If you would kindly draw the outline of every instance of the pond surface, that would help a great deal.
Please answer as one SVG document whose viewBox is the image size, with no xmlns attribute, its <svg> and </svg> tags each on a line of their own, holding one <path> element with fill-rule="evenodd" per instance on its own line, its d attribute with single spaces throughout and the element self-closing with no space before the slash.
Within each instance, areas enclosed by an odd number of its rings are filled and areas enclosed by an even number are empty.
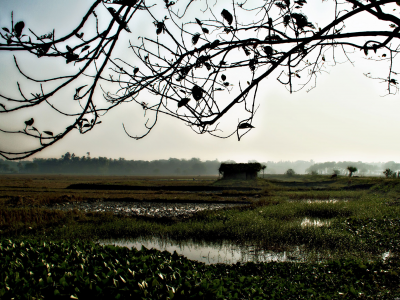
<svg viewBox="0 0 400 300">
<path fill-rule="evenodd" d="M 221 263 L 230 264 L 252 262 L 256 263 L 263 262 L 322 262 L 333 258 L 329 253 L 310 251 L 305 248 L 305 245 L 293 246 L 284 250 L 263 250 L 253 245 L 238 245 L 230 241 L 225 240 L 213 242 L 198 241 L 188 240 L 179 242 L 165 238 L 139 238 L 131 240 L 125 239 L 100 240 L 99 243 L 103 245 L 113 245 L 139 249 L 143 246 L 149 249 L 153 248 L 162 251 L 167 251 L 171 253 L 175 251 L 180 255 L 182 255 L 191 260 L 202 262 L 206 264 L 212 264 Z M 393 255 L 388 251 L 372 258 L 373 260 L 378 259 L 386 260 Z"/>
<path fill-rule="evenodd" d="M 153 202 L 144 202 L 146 201 L 138 202 L 116 201 L 86 201 L 84 202 L 71 202 L 53 205 L 49 208 L 63 210 L 70 210 L 77 209 L 86 212 L 110 212 L 117 215 L 130 216 L 137 216 L 154 217 L 158 218 L 163 217 L 191 217 L 196 213 L 206 210 L 215 210 L 227 208 L 239 207 L 245 205 L 242 203 L 237 204 L 233 203 L 185 203 Z"/>
<path fill-rule="evenodd" d="M 106 240 L 101 240 L 99 244 L 106 245 L 113 245 L 122 246 L 130 248 L 135 248 L 139 250 L 143 246 L 149 249 L 154 248 L 161 251 L 167 251 L 171 253 L 175 251 L 180 255 L 187 257 L 189 259 L 194 260 L 208 264 L 223 263 L 230 264 L 250 262 L 270 262 L 274 261 L 279 262 L 289 261 L 294 262 L 305 262 L 304 250 L 304 246 L 296 246 L 288 251 L 271 251 L 258 249 L 253 245 L 242 246 L 236 245 L 229 241 L 207 242 L 193 241 L 193 240 L 177 242 L 169 239 L 149 238 L 140 238 L 133 240 L 120 239 Z"/>
</svg>

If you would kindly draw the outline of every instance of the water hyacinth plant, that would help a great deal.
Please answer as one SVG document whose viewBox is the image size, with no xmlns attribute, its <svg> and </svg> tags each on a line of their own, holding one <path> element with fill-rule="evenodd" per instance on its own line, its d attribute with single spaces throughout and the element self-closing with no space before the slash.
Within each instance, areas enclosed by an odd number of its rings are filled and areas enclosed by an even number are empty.
<svg viewBox="0 0 400 300">
<path fill-rule="evenodd" d="M 398 288 L 399 276 L 399 260 L 380 261 L 367 263 L 355 260 L 333 261 L 322 264 L 279 263 L 257 264 L 252 263 L 229 265 L 218 264 L 210 265 L 194 262 L 176 254 L 143 248 L 139 250 L 110 246 L 102 246 L 89 242 L 78 241 L 52 242 L 33 240 L 2 240 L 0 244 L 0 295 L 1 299 L 38 299 L 45 298 L 56 299 L 132 299 L 132 297 L 139 299 L 308 299 L 312 298 L 321 299 L 385 299 L 399 292 Z"/>
</svg>

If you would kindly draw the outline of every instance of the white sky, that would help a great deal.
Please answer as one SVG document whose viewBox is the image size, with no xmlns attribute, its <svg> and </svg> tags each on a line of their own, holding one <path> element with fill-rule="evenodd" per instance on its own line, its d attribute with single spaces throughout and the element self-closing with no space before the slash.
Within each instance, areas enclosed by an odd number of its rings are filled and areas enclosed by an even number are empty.
<svg viewBox="0 0 400 300">
<path fill-rule="evenodd" d="M 169 117 L 161 116 L 154 130 L 144 139 L 137 141 L 129 138 L 123 131 L 122 122 L 126 125 L 129 132 L 135 135 L 143 132 L 143 112 L 137 105 L 126 104 L 114 109 L 102 118 L 102 124 L 95 127 L 93 131 L 83 135 L 73 132 L 53 146 L 33 157 L 59 157 L 68 151 L 82 157 L 89 151 L 92 157 L 103 156 L 113 158 L 123 157 L 127 159 L 144 160 L 167 159 L 171 157 L 188 159 L 194 157 L 204 160 L 234 160 L 238 162 L 245 162 L 249 160 L 268 161 L 290 160 L 339 161 L 400 161 L 399 117 L 400 109 L 399 95 L 382 97 L 386 92 L 384 84 L 366 78 L 362 73 L 369 71 L 367 61 L 361 56 L 355 63 L 355 67 L 348 63 L 328 68 L 329 74 L 320 75 L 317 82 L 317 87 L 308 93 L 304 90 L 290 95 L 276 80 L 274 76 L 264 82 L 256 100 L 261 105 L 252 124 L 256 127 L 239 142 L 235 136 L 228 139 L 220 139 L 207 135 L 198 135 L 182 123 Z M 25 20 L 26 26 L 44 35 L 57 24 L 57 37 L 75 27 L 91 1 L 13 0 L 0 0 L 0 27 L 9 27 L 10 13 L 13 9 L 15 21 Z M 15 93 L 17 73 L 12 64 L 12 55 L 15 54 L 20 61 L 22 68 L 32 76 L 54 71 L 53 62 L 42 59 L 39 65 L 34 65 L 38 58 L 17 53 L 0 53 L 0 93 L 8 95 Z M 47 110 L 33 112 L 25 111 L 8 116 L 0 115 L 0 126 L 19 129 L 21 122 L 35 116 L 35 124 L 43 130 L 50 130 L 58 120 L 47 116 Z M 25 143 L 0 134 L 0 146 L 23 148 Z M 156 30 L 153 25 L 149 24 L 151 30 Z M 29 85 L 25 89 L 29 95 Z M 66 67 L 65 62 L 59 66 Z M 314 5 L 321 5 L 320 1 Z"/>
</svg>

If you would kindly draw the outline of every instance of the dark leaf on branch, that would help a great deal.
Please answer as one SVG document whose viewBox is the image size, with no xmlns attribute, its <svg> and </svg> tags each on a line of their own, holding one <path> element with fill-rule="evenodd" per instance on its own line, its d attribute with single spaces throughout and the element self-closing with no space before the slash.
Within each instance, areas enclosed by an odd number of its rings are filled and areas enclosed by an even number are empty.
<svg viewBox="0 0 400 300">
<path fill-rule="evenodd" d="M 164 26 L 164 22 L 157 22 L 156 25 L 157 29 L 156 31 L 157 35 L 161 34 L 163 32 Z"/>
<path fill-rule="evenodd" d="M 210 56 L 208 55 L 201 55 L 196 61 L 195 67 L 197 68 L 202 66 L 204 63 L 210 59 Z"/>
<path fill-rule="evenodd" d="M 82 126 L 84 127 L 82 128 L 91 127 L 91 125 L 90 124 L 86 124 Z"/>
<path fill-rule="evenodd" d="M 78 32 L 76 35 L 78 38 L 82 38 L 84 34 L 83 32 L 79 34 Z"/>
<path fill-rule="evenodd" d="M 199 26 L 202 26 L 202 23 L 199 19 L 195 18 L 196 21 Z"/>
<path fill-rule="evenodd" d="M 364 49 L 364 53 L 367 57 L 368 54 L 368 50 L 367 47 L 364 47 L 363 51 Z"/>
<path fill-rule="evenodd" d="M 273 22 L 272 18 L 268 18 L 268 25 L 271 29 L 273 26 Z"/>
<path fill-rule="evenodd" d="M 186 91 L 182 89 L 180 89 L 180 93 L 181 92 L 185 94 L 186 94 Z"/>
<path fill-rule="evenodd" d="M 201 100 L 203 96 L 203 89 L 200 87 L 196 85 L 194 85 L 192 89 L 192 94 L 194 99 L 197 101 Z"/>
<path fill-rule="evenodd" d="M 51 44 L 44 44 L 39 46 L 38 45 L 37 52 L 37 56 L 40 57 L 46 54 L 49 50 L 51 46 Z"/>
<path fill-rule="evenodd" d="M 209 72 L 210 68 L 211 70 L 211 65 L 209 63 L 205 62 L 204 64 Z"/>
<path fill-rule="evenodd" d="M 135 76 L 138 72 L 140 70 L 138 69 L 140 68 L 134 68 L 133 72 Z"/>
<path fill-rule="evenodd" d="M 44 133 L 48 135 L 53 136 L 53 132 L 49 131 L 43 131 Z"/>
<path fill-rule="evenodd" d="M 301 7 L 308 2 L 305 0 L 295 0 L 297 1 L 293 1 Z"/>
<path fill-rule="evenodd" d="M 218 46 L 220 42 L 217 38 L 216 40 L 215 40 L 210 44 L 210 48 L 212 49 Z"/>
<path fill-rule="evenodd" d="M 382 57 L 386 57 L 386 54 L 382 54 Z"/>
<path fill-rule="evenodd" d="M 72 53 L 68 52 L 70 53 L 66 53 L 65 58 L 67 59 L 66 62 L 67 64 L 78 59 L 79 57 L 79 55 L 77 54 Z"/>
<path fill-rule="evenodd" d="M 224 86 L 229 86 L 229 82 L 224 82 Z"/>
<path fill-rule="evenodd" d="M 397 85 L 398 83 L 396 79 L 390 79 L 389 83 L 390 82 L 392 84 L 393 84 Z"/>
<path fill-rule="evenodd" d="M 87 47 L 86 45 L 83 49 L 82 47 L 81 53 L 84 51 L 88 50 L 90 47 L 88 44 Z"/>
<path fill-rule="evenodd" d="M 226 80 L 226 76 L 223 74 L 222 73 L 221 78 L 224 82 Z"/>
<path fill-rule="evenodd" d="M 286 7 L 289 8 L 290 6 L 290 0 L 284 0 Z"/>
<path fill-rule="evenodd" d="M 255 71 L 256 65 L 258 62 L 258 61 L 255 57 L 253 60 L 252 58 L 249 62 L 249 68 L 252 70 L 250 71 Z"/>
<path fill-rule="evenodd" d="M 5 27 L 3 27 L 2 30 L 7 31 L 5 32 L 10 33 L 9 29 Z"/>
<path fill-rule="evenodd" d="M 26 126 L 32 126 L 34 122 L 34 119 L 32 118 L 29 120 L 25 121 Z"/>
<path fill-rule="evenodd" d="M 276 2 L 275 5 L 281 9 L 282 9 L 282 10 L 286 8 L 285 4 L 281 2 Z"/>
<path fill-rule="evenodd" d="M 73 52 L 71 47 L 67 45 L 66 48 L 68 51 L 68 52 L 72 53 Z"/>
<path fill-rule="evenodd" d="M 182 107 L 183 106 L 187 105 L 190 100 L 190 98 L 182 98 L 178 103 L 178 108 Z"/>
<path fill-rule="evenodd" d="M 18 37 L 20 37 L 22 33 L 22 31 L 25 25 L 23 21 L 20 21 L 16 23 L 14 27 L 15 36 Z"/>
<path fill-rule="evenodd" d="M 292 12 L 291 17 L 296 20 L 296 24 L 299 29 L 303 29 L 305 27 L 315 28 L 313 24 L 309 22 L 308 21 L 307 17 L 305 15 L 298 13 L 293 13 Z"/>
<path fill-rule="evenodd" d="M 208 34 L 209 32 L 209 30 L 207 28 L 203 27 L 202 28 L 203 33 Z"/>
<path fill-rule="evenodd" d="M 233 21 L 233 17 L 231 13 L 225 9 L 223 9 L 221 13 L 222 17 L 227 21 L 229 25 L 231 25 Z"/>
<path fill-rule="evenodd" d="M 284 18 L 284 22 L 283 20 L 285 27 L 288 26 L 291 18 L 290 15 L 285 15 Z"/>
<path fill-rule="evenodd" d="M 192 40 L 192 44 L 195 45 L 198 41 L 200 37 L 200 35 L 201 34 L 197 33 L 193 35 Z"/>
<path fill-rule="evenodd" d="M 263 49 L 266 54 L 268 58 L 272 57 L 273 52 L 273 48 L 270 46 L 265 46 Z"/>
<path fill-rule="evenodd" d="M 238 127 L 238 129 L 242 129 L 255 128 L 255 127 L 248 123 L 241 123 Z"/>
</svg>

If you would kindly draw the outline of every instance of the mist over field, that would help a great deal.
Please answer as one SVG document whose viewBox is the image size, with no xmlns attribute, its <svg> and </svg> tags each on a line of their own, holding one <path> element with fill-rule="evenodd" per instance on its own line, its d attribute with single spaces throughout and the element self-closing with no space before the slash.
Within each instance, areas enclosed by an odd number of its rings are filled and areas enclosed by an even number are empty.
<svg viewBox="0 0 400 300">
<path fill-rule="evenodd" d="M 219 175 L 218 170 L 221 163 L 238 163 L 233 160 L 220 161 L 216 159 L 214 160 L 202 160 L 199 158 L 183 159 L 173 158 L 148 161 L 144 160 L 127 160 L 123 158 L 115 159 L 104 157 L 91 157 L 89 152 L 84 156 L 79 157 L 73 153 L 67 152 L 59 158 L 35 158 L 29 161 L 22 161 L 18 162 L 12 161 L 0 160 L 0 173 L 39 174 L 80 174 L 103 175 L 125 175 L 170 176 L 186 176 Z M 347 167 L 351 166 L 357 168 L 357 172 L 353 175 L 364 176 L 384 176 L 383 171 L 388 168 L 395 172 L 400 171 L 400 164 L 393 161 L 367 163 L 359 161 L 319 162 L 299 160 L 295 161 L 280 161 L 276 162 L 272 161 L 262 162 L 254 160 L 249 160 L 248 163 L 258 162 L 267 167 L 264 171 L 264 174 L 284 174 L 288 169 L 292 169 L 297 174 L 312 174 L 329 175 L 335 172 L 341 175 L 348 175 Z"/>
</svg>

